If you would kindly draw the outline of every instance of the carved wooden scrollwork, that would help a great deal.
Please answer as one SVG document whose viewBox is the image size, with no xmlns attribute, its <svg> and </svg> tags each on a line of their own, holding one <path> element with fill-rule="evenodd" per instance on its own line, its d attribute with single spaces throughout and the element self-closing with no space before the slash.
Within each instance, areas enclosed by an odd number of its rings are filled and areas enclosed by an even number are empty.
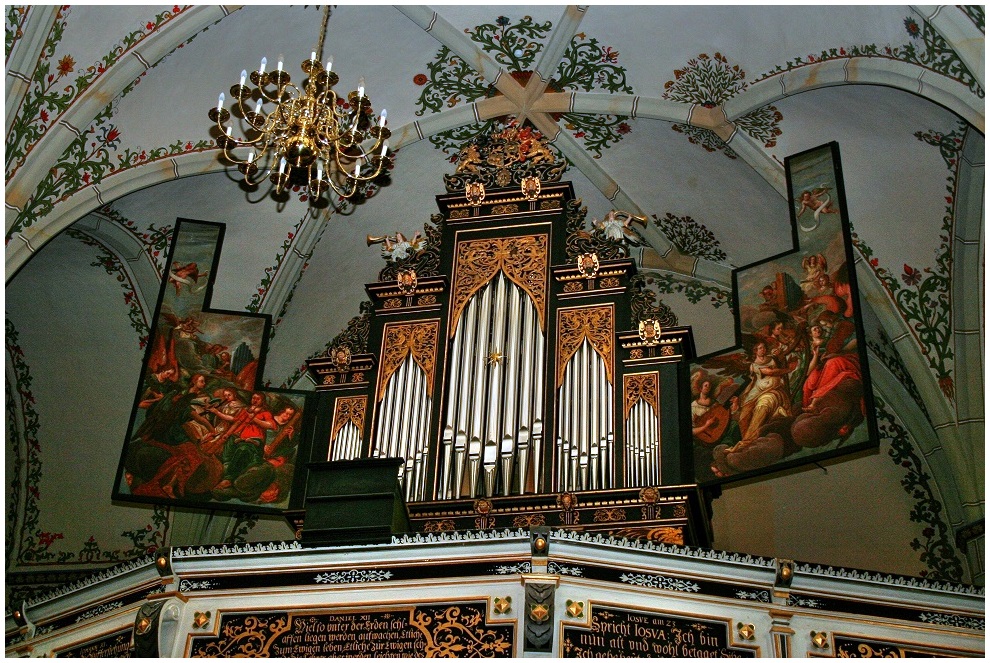
<svg viewBox="0 0 990 663">
<path fill-rule="evenodd" d="M 632 409 L 639 400 L 644 400 L 652 407 L 658 418 L 660 416 L 659 407 L 659 386 L 657 373 L 627 375 L 624 379 L 624 410 L 623 419 L 627 420 Z"/>
<path fill-rule="evenodd" d="M 427 395 L 432 399 L 434 373 L 435 369 L 439 321 L 433 321 L 386 325 L 383 343 L 380 379 L 376 402 L 383 398 L 390 378 L 402 364 L 408 355 L 412 354 L 413 359 L 425 373 L 427 378 L 426 383 Z"/>
<path fill-rule="evenodd" d="M 563 309 L 558 312 L 558 339 L 556 388 L 562 384 L 565 370 L 567 364 L 586 338 L 604 362 L 607 381 L 613 385 L 612 370 L 612 359 L 614 351 L 614 320 L 611 306 L 600 306 L 569 309 Z"/>
<path fill-rule="evenodd" d="M 454 274 L 454 284 L 452 290 L 450 336 L 454 336 L 460 316 L 471 297 L 482 288 L 501 271 L 514 283 L 527 293 L 538 313 L 541 330 L 545 329 L 544 311 L 545 305 L 548 262 L 547 235 L 529 235 L 516 237 L 483 239 L 459 242 L 456 251 Z"/>
<path fill-rule="evenodd" d="M 364 426 L 366 411 L 366 404 L 367 398 L 364 396 L 354 396 L 350 397 L 343 397 L 336 399 L 334 420 L 330 437 L 331 441 L 336 438 L 341 428 L 349 422 L 353 424 L 359 431 L 363 430 Z"/>
</svg>

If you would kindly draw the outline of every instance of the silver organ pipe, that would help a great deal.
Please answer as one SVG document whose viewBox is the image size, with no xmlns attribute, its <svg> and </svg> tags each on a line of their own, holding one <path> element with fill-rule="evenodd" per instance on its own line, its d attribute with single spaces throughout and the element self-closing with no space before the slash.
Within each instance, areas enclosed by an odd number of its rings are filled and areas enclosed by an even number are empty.
<svg viewBox="0 0 990 663">
<path fill-rule="evenodd" d="M 353 422 L 349 421 L 341 426 L 331 444 L 330 455 L 329 460 L 348 460 L 360 457 L 360 431 Z"/>
<path fill-rule="evenodd" d="M 471 411 L 471 423 L 469 434 L 472 441 L 476 438 L 483 441 L 483 426 L 485 415 L 485 394 L 486 388 L 485 372 L 491 326 L 492 288 L 490 284 L 479 292 L 480 304 L 478 308 L 478 326 L 473 351 L 473 363 L 475 367 L 473 379 L 473 395 Z M 477 496 L 476 492 L 472 489 L 471 496 Z"/>
<path fill-rule="evenodd" d="M 605 362 L 586 338 L 572 356 L 564 370 L 563 379 L 557 393 L 558 409 L 557 413 L 558 429 L 554 458 L 553 491 L 617 488 L 612 473 L 613 464 L 610 455 L 613 451 L 612 414 L 612 386 L 607 378 Z"/>
<path fill-rule="evenodd" d="M 468 301 L 459 319 L 450 344 L 447 405 L 437 497 L 441 499 L 523 493 L 529 489 L 528 476 L 540 476 L 538 444 L 543 429 L 537 423 L 543 406 L 536 388 L 544 376 L 543 334 L 539 326 L 538 314 L 528 294 L 500 272 Z"/>
<path fill-rule="evenodd" d="M 659 438 L 659 422 L 653 406 L 641 398 L 631 407 L 626 423 L 626 464 L 624 481 L 625 487 L 635 487 L 659 484 L 661 461 Z"/>
<path fill-rule="evenodd" d="M 432 405 L 427 389 L 427 376 L 410 353 L 390 378 L 379 406 L 379 415 L 375 445 L 370 454 L 371 458 L 398 457 L 405 459 L 399 470 L 399 478 L 404 487 L 407 499 L 416 499 L 416 495 L 423 492 L 420 487 L 424 474 L 423 470 L 428 444 L 428 420 Z M 355 449 L 360 447 L 359 436 L 352 444 Z"/>
</svg>

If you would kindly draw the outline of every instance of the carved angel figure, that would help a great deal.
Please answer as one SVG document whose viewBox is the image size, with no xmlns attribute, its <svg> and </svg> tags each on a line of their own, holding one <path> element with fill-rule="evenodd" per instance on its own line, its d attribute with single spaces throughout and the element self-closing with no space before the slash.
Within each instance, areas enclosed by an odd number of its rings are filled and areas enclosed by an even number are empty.
<svg viewBox="0 0 990 663">
<path fill-rule="evenodd" d="M 404 259 L 413 253 L 417 253 L 425 248 L 425 239 L 418 230 L 412 238 L 407 239 L 401 232 L 396 232 L 395 238 L 389 237 L 385 237 L 383 243 L 382 253 L 385 258 L 397 261 Z"/>
<path fill-rule="evenodd" d="M 600 221 L 596 218 L 592 220 L 592 224 L 595 229 L 600 231 L 608 238 L 615 241 L 625 239 L 635 244 L 641 243 L 642 239 L 638 233 L 631 226 L 634 221 L 645 227 L 647 218 L 619 210 L 612 210 L 606 215 L 604 220 Z"/>
</svg>

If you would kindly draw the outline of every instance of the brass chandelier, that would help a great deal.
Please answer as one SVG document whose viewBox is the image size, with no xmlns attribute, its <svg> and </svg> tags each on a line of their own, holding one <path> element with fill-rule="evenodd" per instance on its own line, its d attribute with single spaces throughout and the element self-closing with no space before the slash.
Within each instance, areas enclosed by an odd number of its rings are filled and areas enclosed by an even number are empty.
<svg viewBox="0 0 990 663">
<path fill-rule="evenodd" d="M 233 100 L 232 111 L 248 125 L 245 137 L 235 139 L 228 124 L 232 113 L 223 107 L 225 95 L 220 93 L 216 107 L 209 110 L 208 115 L 221 132 L 216 140 L 225 160 L 236 166 L 249 186 L 255 187 L 267 178 L 279 193 L 293 186 L 307 186 L 311 204 L 322 199 L 323 194 L 332 190 L 345 200 L 352 197 L 389 167 L 387 114 L 384 108 L 376 123 L 369 98 L 365 95 L 364 78 L 360 79 L 358 89 L 347 94 L 346 105 L 332 88 L 340 81 L 337 73 L 331 71 L 332 57 L 324 67 L 321 63 L 330 6 L 324 6 L 322 26 L 316 51 L 300 65 L 307 77 L 299 88 L 292 83 L 280 57 L 275 71 L 266 72 L 267 59 L 263 58 L 258 70 L 251 73 L 249 79 L 255 88 L 247 87 L 248 73 L 241 71 L 240 83 L 229 88 Z M 238 148 L 249 150 L 243 159 L 232 153 Z"/>
</svg>

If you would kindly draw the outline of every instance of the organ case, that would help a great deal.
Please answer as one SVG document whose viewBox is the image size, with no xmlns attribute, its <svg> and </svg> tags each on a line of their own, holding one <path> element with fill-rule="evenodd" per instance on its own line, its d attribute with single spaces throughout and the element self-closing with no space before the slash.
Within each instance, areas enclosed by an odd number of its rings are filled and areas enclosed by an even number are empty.
<svg viewBox="0 0 990 663">
<path fill-rule="evenodd" d="M 711 538 L 705 503 L 693 484 L 687 362 L 695 355 L 690 328 L 677 326 L 671 313 L 643 303 L 624 236 L 630 215 L 620 224 L 615 213 L 586 230 L 584 210 L 568 182 L 550 181 L 564 170 L 558 165 L 537 168 L 522 162 L 506 167 L 447 175 L 448 193 L 436 197 L 441 214 L 434 215 L 424 235 L 369 237 L 369 243 L 383 241 L 386 264 L 379 282 L 365 286 L 371 301 L 362 320 L 365 348 L 360 333 L 346 336 L 308 366 L 321 394 L 313 461 L 401 458 L 398 477 L 413 527 L 422 531 L 538 526 L 575 527 L 674 543 L 707 544 Z"/>
</svg>

